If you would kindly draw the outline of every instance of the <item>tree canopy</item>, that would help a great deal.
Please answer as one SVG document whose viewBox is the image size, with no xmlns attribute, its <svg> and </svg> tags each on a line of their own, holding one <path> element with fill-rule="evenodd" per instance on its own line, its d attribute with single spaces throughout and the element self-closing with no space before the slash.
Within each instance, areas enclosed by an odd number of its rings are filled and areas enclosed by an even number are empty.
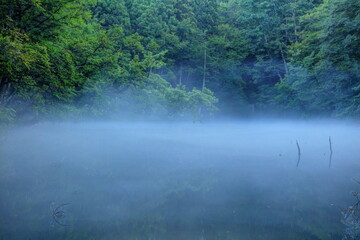
<svg viewBox="0 0 360 240">
<path fill-rule="evenodd" d="M 186 118 L 199 119 L 205 116 L 215 114 L 246 116 L 261 114 L 307 116 L 360 117 L 360 111 L 360 2 L 356 0 L 251 0 L 120 0 L 1 0 L 0 8 L 0 121 L 5 122 L 60 118 L 119 118 L 127 116 L 137 117 Z"/>
</svg>

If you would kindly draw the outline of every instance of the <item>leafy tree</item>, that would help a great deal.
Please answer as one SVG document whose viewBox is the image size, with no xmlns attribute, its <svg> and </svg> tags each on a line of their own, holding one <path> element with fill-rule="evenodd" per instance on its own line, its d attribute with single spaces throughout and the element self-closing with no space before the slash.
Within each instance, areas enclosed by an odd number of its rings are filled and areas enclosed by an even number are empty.
<svg viewBox="0 0 360 240">
<path fill-rule="evenodd" d="M 358 17 L 360 13 L 360 6 L 357 1 L 339 0 L 328 0 L 301 18 L 304 29 L 299 35 L 300 41 L 293 44 L 290 50 L 292 63 L 298 68 L 304 68 L 303 72 L 307 70 L 306 78 L 301 78 L 297 77 L 298 71 L 292 71 L 288 78 L 288 81 L 298 93 L 299 101 L 306 102 L 311 112 L 316 113 L 322 112 L 327 113 L 332 113 L 336 115 L 358 115 L 359 111 L 359 89 L 358 80 L 360 75 L 358 70 L 359 62 L 359 57 L 355 49 L 359 44 L 360 30 Z M 303 82 L 304 87 L 298 88 L 300 82 Z"/>
</svg>

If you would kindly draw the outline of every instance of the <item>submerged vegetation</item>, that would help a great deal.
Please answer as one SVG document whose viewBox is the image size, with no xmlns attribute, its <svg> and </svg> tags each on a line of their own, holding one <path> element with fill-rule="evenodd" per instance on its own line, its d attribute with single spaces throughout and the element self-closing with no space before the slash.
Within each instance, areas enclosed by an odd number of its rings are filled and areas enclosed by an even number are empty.
<svg viewBox="0 0 360 240">
<path fill-rule="evenodd" d="M 353 195 L 355 199 L 355 203 L 351 206 L 346 209 L 343 209 L 342 212 L 343 218 L 343 222 L 346 227 L 345 234 L 343 238 L 343 240 L 356 240 L 360 239 L 360 193 L 358 192 L 354 192 L 353 190 L 352 195 Z"/>
<path fill-rule="evenodd" d="M 70 226 L 66 224 L 65 223 L 66 213 L 64 209 L 65 207 L 69 205 L 69 203 L 65 203 L 67 204 L 63 204 L 56 206 L 55 207 L 52 203 L 52 209 L 53 225 L 57 225 L 55 224 L 62 226 Z"/>
<path fill-rule="evenodd" d="M 213 113 L 237 115 L 271 114 L 313 116 L 360 116 L 359 50 L 360 46 L 360 2 L 356 0 L 216 0 L 145 0 L 1 0 L 0 8 L 0 121 L 8 124 L 15 120 L 28 122 L 54 118 L 99 118 L 144 117 L 179 118 L 188 117 L 197 119 Z"/>
</svg>

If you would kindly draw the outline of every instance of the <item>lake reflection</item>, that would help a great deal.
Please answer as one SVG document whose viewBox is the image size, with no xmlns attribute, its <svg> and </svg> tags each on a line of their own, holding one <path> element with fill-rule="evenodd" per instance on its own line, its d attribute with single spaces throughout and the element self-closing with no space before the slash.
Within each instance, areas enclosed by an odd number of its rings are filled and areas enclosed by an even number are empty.
<svg viewBox="0 0 360 240">
<path fill-rule="evenodd" d="M 0 239 L 198 239 L 341 239 L 346 227 L 341 222 L 342 217 L 339 207 L 346 208 L 355 202 L 350 192 L 360 190 L 360 186 L 353 179 L 360 179 L 360 136 L 359 126 L 353 123 L 337 122 L 256 122 L 190 123 L 155 123 L 149 124 L 105 123 L 47 124 L 15 129 L 9 132 L 1 142 L 0 187 Z"/>
</svg>

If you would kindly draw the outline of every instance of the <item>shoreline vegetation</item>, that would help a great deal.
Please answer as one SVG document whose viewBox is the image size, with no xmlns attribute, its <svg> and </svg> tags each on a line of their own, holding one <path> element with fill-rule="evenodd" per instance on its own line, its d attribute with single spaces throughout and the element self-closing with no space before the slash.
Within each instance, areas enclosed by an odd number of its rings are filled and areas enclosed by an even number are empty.
<svg viewBox="0 0 360 240">
<path fill-rule="evenodd" d="M 291 1 L 265 0 L 261 1 L 249 0 L 173 0 L 169 1 L 119 0 L 2 0 L 0 8 L 0 122 L 7 125 L 16 122 L 28 123 L 56 119 L 127 118 L 190 119 L 199 121 L 213 115 L 240 118 L 255 116 L 356 118 L 360 117 L 360 75 L 359 71 L 360 25 L 360 2 L 356 0 L 297 0 Z"/>
</svg>

